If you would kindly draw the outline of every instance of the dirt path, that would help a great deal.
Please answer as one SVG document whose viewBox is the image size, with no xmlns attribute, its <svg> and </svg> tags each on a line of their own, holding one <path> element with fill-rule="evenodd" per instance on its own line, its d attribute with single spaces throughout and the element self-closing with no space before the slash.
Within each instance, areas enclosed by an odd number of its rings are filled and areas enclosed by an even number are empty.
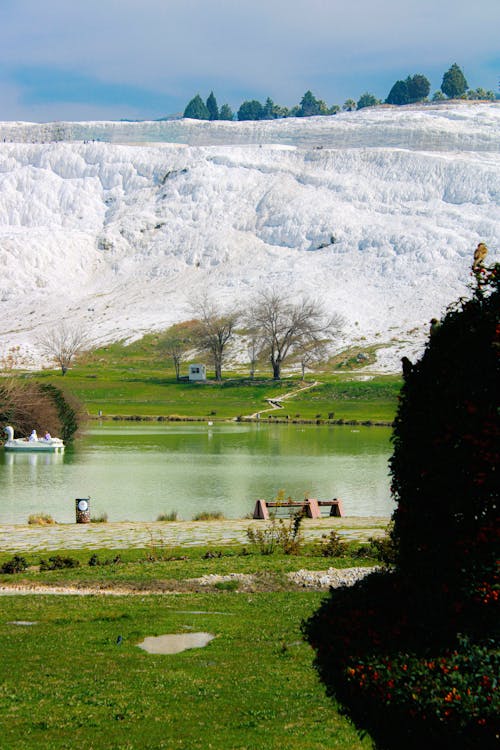
<svg viewBox="0 0 500 750">
<path fill-rule="evenodd" d="M 266 400 L 270 405 L 270 407 L 266 409 L 260 410 L 250 415 L 247 415 L 242 418 L 247 419 L 259 419 L 261 414 L 277 410 L 283 409 L 282 401 L 292 397 L 303 391 L 310 389 L 318 385 L 320 381 L 314 381 L 313 383 L 294 390 L 278 397 L 272 398 L 267 398 Z"/>
<path fill-rule="evenodd" d="M 191 579 L 149 582 L 140 587 L 123 585 L 115 586 L 113 584 L 88 586 L 66 585 L 67 586 L 56 585 L 52 586 L 30 583 L 0 584 L 0 596 L 52 595 L 57 596 L 126 596 L 171 595 L 182 593 L 201 593 L 217 590 L 217 584 L 230 582 L 236 584 L 235 589 L 241 592 L 253 592 L 278 590 L 282 591 L 285 584 L 281 578 L 277 580 L 271 575 L 240 573 L 230 573 L 225 575 L 211 574 Z M 318 571 L 301 569 L 287 573 L 288 585 L 290 589 L 326 590 L 332 587 L 350 586 L 373 572 L 374 568 L 363 567 L 342 569 L 332 568 Z"/>
</svg>

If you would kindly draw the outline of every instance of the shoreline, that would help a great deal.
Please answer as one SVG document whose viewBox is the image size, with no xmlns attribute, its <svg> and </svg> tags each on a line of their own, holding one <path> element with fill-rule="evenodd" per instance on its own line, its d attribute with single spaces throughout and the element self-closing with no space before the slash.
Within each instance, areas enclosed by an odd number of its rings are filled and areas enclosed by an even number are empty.
<svg viewBox="0 0 500 750">
<path fill-rule="evenodd" d="M 275 417 L 256 418 L 252 417 L 217 418 L 213 417 L 184 417 L 173 415 L 92 415 L 87 415 L 85 420 L 90 421 L 129 422 L 174 422 L 178 423 L 187 422 L 205 423 L 210 421 L 214 424 L 244 423 L 283 424 L 307 424 L 341 426 L 369 426 L 394 427 L 394 422 L 379 420 L 364 420 L 324 419 L 318 418 L 306 419 L 296 418 L 290 419 Z"/>
</svg>

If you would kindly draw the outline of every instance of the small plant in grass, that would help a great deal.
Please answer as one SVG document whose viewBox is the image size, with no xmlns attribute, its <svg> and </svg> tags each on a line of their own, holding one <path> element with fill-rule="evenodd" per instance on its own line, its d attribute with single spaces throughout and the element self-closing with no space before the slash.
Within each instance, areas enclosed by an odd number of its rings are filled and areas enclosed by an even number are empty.
<svg viewBox="0 0 500 750">
<path fill-rule="evenodd" d="M 236 579 L 232 579 L 226 580 L 216 582 L 214 586 L 216 590 L 225 591 L 236 591 L 239 587 L 239 581 Z"/>
<path fill-rule="evenodd" d="M 161 535 L 155 536 L 151 530 L 149 530 L 150 540 L 147 546 L 147 550 L 145 554 L 145 558 L 147 562 L 157 562 L 164 561 L 169 558 L 168 552 L 169 552 L 167 544 Z"/>
<path fill-rule="evenodd" d="M 171 512 L 160 514 L 159 514 L 157 518 L 157 522 L 174 522 L 178 520 L 178 515 L 177 511 L 169 511 Z"/>
<path fill-rule="evenodd" d="M 0 573 L 7 574 L 13 574 L 23 572 L 29 566 L 25 558 L 19 555 L 15 555 L 8 561 L 7 561 L 0 566 Z"/>
<path fill-rule="evenodd" d="M 197 514 L 193 517 L 193 521 L 202 521 L 223 520 L 225 518 L 223 513 L 218 511 L 205 511 Z"/>
<path fill-rule="evenodd" d="M 56 521 L 48 514 L 39 513 L 35 514 L 31 514 L 28 518 L 28 525 L 39 525 L 43 526 L 50 525 L 55 525 Z"/>
<path fill-rule="evenodd" d="M 114 565 L 118 564 L 122 562 L 121 556 L 117 555 L 111 559 L 107 558 L 103 560 L 100 559 L 98 555 L 95 553 L 89 558 L 88 565 L 91 567 L 101 566 Z"/>
<path fill-rule="evenodd" d="M 369 540 L 369 547 L 371 552 L 371 556 L 389 566 L 393 565 L 396 560 L 396 554 L 397 552 L 395 543 L 391 533 L 392 525 L 391 524 L 386 535 L 379 538 L 371 537 Z"/>
<path fill-rule="evenodd" d="M 347 545 L 341 538 L 338 532 L 334 530 L 332 530 L 329 535 L 322 535 L 321 541 L 319 543 L 319 552 L 322 557 L 340 557 L 346 554 L 347 549 Z"/>
<path fill-rule="evenodd" d="M 91 523 L 107 523 L 108 521 L 108 517 L 107 513 L 103 513 L 100 515 L 91 517 Z"/>
<path fill-rule="evenodd" d="M 222 551 L 218 550 L 215 551 L 209 550 L 202 556 L 202 559 L 206 560 L 211 559 L 218 559 L 222 558 L 223 554 Z"/>
<path fill-rule="evenodd" d="M 247 536 L 250 543 L 258 548 L 261 555 L 270 555 L 280 548 L 285 555 L 296 555 L 300 552 L 303 542 L 303 538 L 301 527 L 304 516 L 302 509 L 296 513 L 286 522 L 282 519 L 271 518 L 269 524 L 262 528 L 256 528 L 250 527 L 247 531 Z"/>
<path fill-rule="evenodd" d="M 275 499 L 274 497 L 274 502 L 279 506 L 291 504 L 292 500 L 291 496 L 286 497 L 286 494 L 284 489 L 280 489 L 277 493 Z"/>
<path fill-rule="evenodd" d="M 47 571 L 79 567 L 80 563 L 77 559 L 69 557 L 63 557 L 59 555 L 56 555 L 49 558 L 48 563 L 45 559 L 40 560 L 40 571 Z"/>
</svg>

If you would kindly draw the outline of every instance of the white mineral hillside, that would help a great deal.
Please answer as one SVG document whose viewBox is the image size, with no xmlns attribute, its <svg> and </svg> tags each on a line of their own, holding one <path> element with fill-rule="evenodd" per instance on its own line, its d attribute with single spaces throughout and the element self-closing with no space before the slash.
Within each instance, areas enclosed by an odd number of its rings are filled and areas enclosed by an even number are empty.
<svg viewBox="0 0 500 750">
<path fill-rule="evenodd" d="M 364 346 L 379 343 L 379 369 L 398 369 L 401 355 L 413 358 L 422 346 L 430 317 L 439 316 L 449 304 L 467 291 L 473 251 L 480 240 L 490 247 L 489 260 L 498 259 L 500 232 L 500 103 L 463 104 L 371 109 L 329 117 L 250 123 L 212 123 L 187 120 L 147 123 L 0 123 L 0 357 L 14 347 L 37 360 L 37 339 L 61 320 L 85 328 L 96 342 L 132 338 L 196 316 L 196 303 L 207 292 L 220 302 L 249 308 L 261 290 L 271 287 L 285 291 L 292 300 L 306 294 L 345 316 L 347 323 L 340 346 L 356 342 Z"/>
</svg>

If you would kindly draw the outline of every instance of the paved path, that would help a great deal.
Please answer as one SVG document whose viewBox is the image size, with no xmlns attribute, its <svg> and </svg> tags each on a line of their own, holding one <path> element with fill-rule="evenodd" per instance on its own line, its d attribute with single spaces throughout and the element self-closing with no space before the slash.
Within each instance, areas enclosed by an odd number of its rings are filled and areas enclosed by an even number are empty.
<svg viewBox="0 0 500 750">
<path fill-rule="evenodd" d="M 143 548 L 151 545 L 174 546 L 219 545 L 238 543 L 248 543 L 247 532 L 248 527 L 262 528 L 267 522 L 248 519 L 197 522 L 191 521 L 169 522 L 131 522 L 88 524 L 59 524 L 48 526 L 14 525 L 0 525 L 0 550 L 15 553 L 69 549 L 121 549 L 131 547 Z M 368 518 L 354 517 L 319 519 L 305 519 L 302 527 L 306 541 L 317 539 L 335 529 L 346 538 L 367 541 L 370 536 L 382 536 L 390 518 Z"/>
</svg>

